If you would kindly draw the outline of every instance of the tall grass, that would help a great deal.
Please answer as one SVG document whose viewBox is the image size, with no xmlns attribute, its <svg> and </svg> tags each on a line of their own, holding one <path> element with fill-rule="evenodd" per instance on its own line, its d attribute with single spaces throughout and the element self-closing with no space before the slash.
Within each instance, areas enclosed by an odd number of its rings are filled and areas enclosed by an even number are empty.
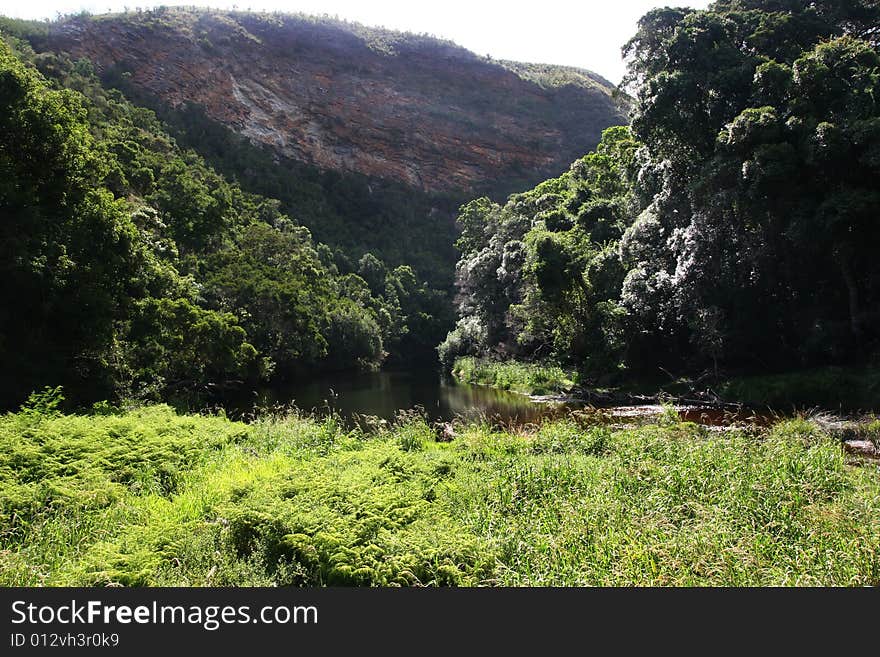
<svg viewBox="0 0 880 657">
<path fill-rule="evenodd" d="M 526 394 L 542 395 L 569 391 L 576 383 L 576 373 L 568 372 L 557 366 L 513 361 L 498 362 L 483 360 L 472 357 L 462 357 L 455 360 L 452 374 L 459 380 L 466 383 L 485 385 Z"/>
<path fill-rule="evenodd" d="M 578 415 L 525 429 L 501 430 L 489 423 L 457 426 L 452 442 L 435 442 L 433 428 L 417 413 L 402 413 L 395 422 L 371 432 L 348 430 L 334 418 L 317 419 L 291 412 L 263 416 L 246 425 L 211 416 L 181 416 L 161 405 L 112 416 L 12 414 L 0 418 L 0 585 L 746 585 L 880 585 L 880 474 L 876 466 L 848 466 L 840 444 L 809 420 L 790 420 L 761 432 L 713 434 L 669 415 L 662 424 L 618 430 Z"/>
</svg>

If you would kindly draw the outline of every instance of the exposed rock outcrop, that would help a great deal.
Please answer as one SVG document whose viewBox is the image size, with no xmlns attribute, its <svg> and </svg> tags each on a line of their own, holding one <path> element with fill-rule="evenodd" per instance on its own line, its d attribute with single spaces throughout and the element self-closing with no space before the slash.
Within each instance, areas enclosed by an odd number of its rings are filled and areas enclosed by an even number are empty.
<svg viewBox="0 0 880 657">
<path fill-rule="evenodd" d="M 464 192 L 486 188 L 500 180 L 533 183 L 561 172 L 596 144 L 603 128 L 627 122 L 610 84 L 588 71 L 490 61 L 446 41 L 369 29 L 353 24 L 277 15 L 170 10 L 74 19 L 52 26 L 46 47 L 91 60 L 99 72 L 114 71 L 127 77 L 128 82 L 175 108 L 189 102 L 203 107 L 207 116 L 285 156 L 322 168 L 399 181 L 427 192 Z"/>
</svg>

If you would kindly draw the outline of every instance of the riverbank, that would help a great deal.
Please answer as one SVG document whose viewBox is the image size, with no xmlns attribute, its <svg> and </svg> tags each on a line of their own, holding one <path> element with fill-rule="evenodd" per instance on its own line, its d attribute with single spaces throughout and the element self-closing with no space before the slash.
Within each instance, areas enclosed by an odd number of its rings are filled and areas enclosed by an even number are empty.
<svg viewBox="0 0 880 657">
<path fill-rule="evenodd" d="M 453 377 L 460 382 L 477 385 L 484 385 L 532 396 L 561 396 L 572 390 L 577 384 L 577 373 L 555 365 L 531 363 L 516 361 L 491 361 L 470 357 L 461 357 L 455 360 L 452 371 Z"/>
<path fill-rule="evenodd" d="M 736 406 L 785 412 L 801 411 L 816 408 L 850 413 L 880 411 L 880 368 L 871 367 L 857 368 L 829 367 L 790 373 L 720 378 L 667 377 L 648 381 L 625 381 L 615 385 L 597 386 L 585 381 L 576 371 L 559 367 L 513 361 L 496 362 L 470 357 L 456 359 L 452 373 L 460 382 L 491 386 L 528 395 L 536 401 L 580 403 L 599 406 L 617 406 L 661 403 L 696 404 L 713 405 L 717 407 Z"/>
<path fill-rule="evenodd" d="M 801 419 L 716 435 L 669 412 L 654 424 L 613 429 L 588 412 L 516 430 L 500 430 L 485 423 L 455 424 L 441 434 L 415 413 L 401 414 L 396 421 L 371 430 L 347 430 L 337 418 L 315 419 L 293 411 L 259 417 L 247 424 L 214 415 L 179 415 L 165 405 L 114 413 L 64 416 L 47 407 L 0 417 L 0 585 L 515 585 L 880 585 L 880 473 L 874 461 L 850 461 L 841 444 L 818 424 Z"/>
</svg>

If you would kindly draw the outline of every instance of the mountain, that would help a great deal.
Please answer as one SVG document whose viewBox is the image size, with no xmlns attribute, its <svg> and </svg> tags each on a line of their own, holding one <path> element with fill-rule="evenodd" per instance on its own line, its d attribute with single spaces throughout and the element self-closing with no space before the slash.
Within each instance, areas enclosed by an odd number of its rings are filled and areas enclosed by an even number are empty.
<svg viewBox="0 0 880 657">
<path fill-rule="evenodd" d="M 52 25 L 39 48 L 66 52 L 93 62 L 99 73 L 112 77 L 174 110 L 197 104 L 209 118 L 281 156 L 322 169 L 395 181 L 428 193 L 471 193 L 489 188 L 507 192 L 565 170 L 570 162 L 595 147 L 605 127 L 627 122 L 619 102 L 612 98 L 613 85 L 585 70 L 491 61 L 445 40 L 367 28 L 357 24 L 298 16 L 197 10 L 161 9 L 149 12 L 73 18 Z"/>
<path fill-rule="evenodd" d="M 154 110 L 180 146 L 196 151 L 218 172 L 250 192 L 281 201 L 281 210 L 309 229 L 316 240 L 329 246 L 341 272 L 357 271 L 362 257 L 371 253 L 390 266 L 408 265 L 435 289 L 450 290 L 454 272 L 457 207 L 483 193 L 498 199 L 566 170 L 570 162 L 595 147 L 604 128 L 626 123 L 627 99 L 602 77 L 582 69 L 491 60 L 436 38 L 393 32 L 336 20 L 295 15 L 161 8 L 151 11 L 63 18 L 53 23 L 0 20 L 5 32 L 26 40 L 39 55 L 61 55 L 95 72 L 106 88 L 118 89 L 134 104 Z M 43 73 L 54 78 L 51 67 L 42 66 Z"/>
</svg>

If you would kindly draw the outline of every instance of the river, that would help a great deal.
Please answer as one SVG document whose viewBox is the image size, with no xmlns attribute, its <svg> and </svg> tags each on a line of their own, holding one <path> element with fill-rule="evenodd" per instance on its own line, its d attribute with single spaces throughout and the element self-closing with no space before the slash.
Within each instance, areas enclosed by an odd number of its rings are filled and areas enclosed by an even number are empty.
<svg viewBox="0 0 880 657">
<path fill-rule="evenodd" d="M 401 410 L 420 409 L 433 422 L 457 419 L 487 419 L 508 425 L 529 423 L 584 407 L 581 403 L 538 402 L 524 395 L 484 386 L 465 384 L 443 376 L 434 368 L 404 371 L 386 371 L 363 373 L 350 372 L 314 377 L 302 382 L 252 392 L 223 406 L 239 417 L 267 408 L 291 406 L 321 416 L 335 414 L 352 427 L 367 415 L 392 421 Z M 743 422 L 765 424 L 770 418 L 756 416 L 746 410 L 732 411 L 709 407 L 682 406 L 677 409 L 681 419 L 717 427 Z M 657 417 L 664 410 L 658 405 L 628 405 L 609 407 L 603 410 L 616 422 L 627 424 Z"/>
<path fill-rule="evenodd" d="M 315 377 L 305 381 L 253 392 L 246 398 L 235 400 L 231 405 L 236 414 L 243 414 L 255 409 L 277 406 L 293 405 L 302 410 L 319 415 L 335 413 L 348 423 L 354 423 L 362 416 L 373 416 L 392 421 L 400 411 L 417 408 L 424 412 L 429 421 L 448 421 L 457 418 L 473 419 L 486 418 L 506 423 L 525 423 L 535 421 L 564 410 L 565 405 L 533 402 L 528 396 L 483 386 L 464 384 L 443 376 L 435 369 L 422 369 L 408 371 L 350 372 Z"/>
</svg>

